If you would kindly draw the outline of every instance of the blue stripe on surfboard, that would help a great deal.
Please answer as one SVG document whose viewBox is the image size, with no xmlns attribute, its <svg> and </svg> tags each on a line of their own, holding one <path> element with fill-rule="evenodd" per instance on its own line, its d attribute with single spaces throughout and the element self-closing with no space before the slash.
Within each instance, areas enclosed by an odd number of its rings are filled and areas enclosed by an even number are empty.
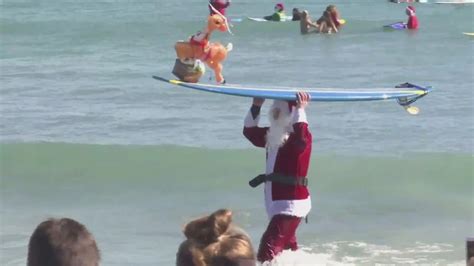
<svg viewBox="0 0 474 266">
<path fill-rule="evenodd" d="M 414 89 L 407 88 L 403 89 L 366 90 L 330 90 L 328 91 L 312 89 L 306 89 L 302 88 L 298 89 L 294 88 L 285 90 L 267 89 L 259 88 L 221 85 L 204 84 L 194 83 L 188 83 L 166 79 L 158 76 L 152 76 L 156 79 L 169 83 L 192 89 L 208 92 L 230 95 L 248 97 L 255 97 L 271 99 L 288 100 L 296 100 L 295 92 L 300 91 L 307 91 L 311 96 L 311 101 L 371 101 L 418 97 L 428 93 L 431 89 L 418 86 Z"/>
</svg>

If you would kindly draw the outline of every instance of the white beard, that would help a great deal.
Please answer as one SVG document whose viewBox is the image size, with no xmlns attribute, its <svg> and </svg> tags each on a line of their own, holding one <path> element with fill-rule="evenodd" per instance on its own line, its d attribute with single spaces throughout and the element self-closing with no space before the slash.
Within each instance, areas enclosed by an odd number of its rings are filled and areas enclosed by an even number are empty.
<svg viewBox="0 0 474 266">
<path fill-rule="evenodd" d="M 266 144 L 267 148 L 278 148 L 282 146 L 287 140 L 289 136 L 290 130 L 289 125 L 290 127 L 290 116 L 285 114 L 285 115 L 281 114 L 278 120 L 275 120 L 270 114 L 270 127 L 266 135 Z"/>
</svg>

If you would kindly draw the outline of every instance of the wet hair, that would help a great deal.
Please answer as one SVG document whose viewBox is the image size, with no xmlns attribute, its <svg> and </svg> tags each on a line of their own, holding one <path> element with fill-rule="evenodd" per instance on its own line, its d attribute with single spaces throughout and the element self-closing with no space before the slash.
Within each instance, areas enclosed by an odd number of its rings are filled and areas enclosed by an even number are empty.
<svg viewBox="0 0 474 266">
<path fill-rule="evenodd" d="M 66 218 L 60 219 L 49 219 L 39 224 L 30 238 L 28 250 L 27 266 L 62 266 L 66 265 L 81 266 L 98 266 L 100 261 L 100 254 L 94 238 L 91 233 L 87 230 L 85 226 L 74 220 Z"/>
<path fill-rule="evenodd" d="M 326 9 L 326 11 L 331 12 L 333 12 L 336 8 L 336 6 L 334 5 L 328 5 Z"/>
<path fill-rule="evenodd" d="M 181 244 L 177 252 L 176 263 L 177 266 L 231 266 L 238 265 L 239 261 L 246 260 L 255 262 L 255 254 L 249 237 L 240 229 L 231 224 L 232 220 L 232 214 L 230 210 L 225 209 L 221 209 L 208 216 L 196 219 L 186 224 L 183 232 L 187 239 Z"/>
</svg>

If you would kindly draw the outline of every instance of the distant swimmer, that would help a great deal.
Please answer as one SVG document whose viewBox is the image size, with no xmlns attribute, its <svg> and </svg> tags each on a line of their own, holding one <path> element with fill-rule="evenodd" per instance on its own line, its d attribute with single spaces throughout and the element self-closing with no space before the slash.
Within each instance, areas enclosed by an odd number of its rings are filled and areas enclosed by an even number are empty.
<svg viewBox="0 0 474 266">
<path fill-rule="evenodd" d="M 316 23 L 318 24 L 318 28 L 320 33 L 337 33 L 340 26 L 343 24 L 341 19 L 340 18 L 339 12 L 335 6 L 333 5 L 329 5 L 323 13 L 323 14 L 318 20 Z"/>
<path fill-rule="evenodd" d="M 283 21 L 286 17 L 284 11 L 284 5 L 281 3 L 277 3 L 274 8 L 275 13 L 269 16 L 265 16 L 264 18 L 265 20 L 274 21 Z"/>
<path fill-rule="evenodd" d="M 301 34 L 307 34 L 313 32 L 317 32 L 319 27 L 319 25 L 311 20 L 307 10 L 305 10 L 301 12 L 300 29 Z"/>
<path fill-rule="evenodd" d="M 210 15 L 212 16 L 213 15 L 217 13 L 214 11 L 216 10 L 221 13 L 219 14 L 225 15 L 226 11 L 226 8 L 230 6 L 231 0 L 209 0 L 209 4 L 213 7 L 216 9 L 215 10 L 211 8 L 211 6 L 209 6 Z"/>
<path fill-rule="evenodd" d="M 345 23 L 345 20 L 341 19 L 340 16 L 339 10 L 333 5 L 329 5 L 326 10 L 330 11 L 331 17 L 335 25 L 338 29 Z"/>
<path fill-rule="evenodd" d="M 408 21 L 406 25 L 406 28 L 411 29 L 418 29 L 418 20 L 416 16 L 415 9 L 415 7 L 413 6 L 408 6 L 406 9 L 406 14 L 409 16 Z"/>
</svg>

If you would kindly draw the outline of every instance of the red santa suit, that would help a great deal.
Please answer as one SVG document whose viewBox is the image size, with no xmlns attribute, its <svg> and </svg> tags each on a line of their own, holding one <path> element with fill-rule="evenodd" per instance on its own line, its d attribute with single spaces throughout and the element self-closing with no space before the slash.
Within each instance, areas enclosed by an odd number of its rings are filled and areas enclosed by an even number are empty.
<svg viewBox="0 0 474 266">
<path fill-rule="evenodd" d="M 230 1 L 228 0 L 210 0 L 209 2 L 220 14 L 225 16 L 226 10 L 226 8 L 230 5 Z M 210 7 L 212 6 L 209 6 L 210 15 L 212 15 L 216 14 L 215 10 Z"/>
<path fill-rule="evenodd" d="M 258 260 L 262 262 L 270 260 L 284 249 L 290 248 L 293 250 L 297 249 L 295 233 L 301 218 L 307 216 L 311 208 L 311 201 L 309 192 L 306 186 L 302 185 L 290 185 L 274 182 L 266 181 L 264 187 L 265 205 L 268 216 L 271 221 L 267 229 L 262 238 L 258 254 Z M 266 167 L 265 174 L 279 174 L 297 178 L 306 177 L 309 166 L 312 144 L 312 136 L 309 130 L 305 112 L 303 108 L 293 108 L 291 114 L 291 124 L 292 126 L 287 139 L 281 147 L 268 147 L 266 137 L 269 127 L 258 127 L 260 115 L 254 117 L 250 111 L 245 119 L 243 133 L 246 138 L 253 144 L 258 147 L 266 148 Z"/>
<path fill-rule="evenodd" d="M 406 24 L 408 29 L 418 29 L 418 20 L 415 13 L 415 7 L 411 6 L 409 6 L 406 8 L 406 12 L 409 17 L 407 24 Z"/>
</svg>

